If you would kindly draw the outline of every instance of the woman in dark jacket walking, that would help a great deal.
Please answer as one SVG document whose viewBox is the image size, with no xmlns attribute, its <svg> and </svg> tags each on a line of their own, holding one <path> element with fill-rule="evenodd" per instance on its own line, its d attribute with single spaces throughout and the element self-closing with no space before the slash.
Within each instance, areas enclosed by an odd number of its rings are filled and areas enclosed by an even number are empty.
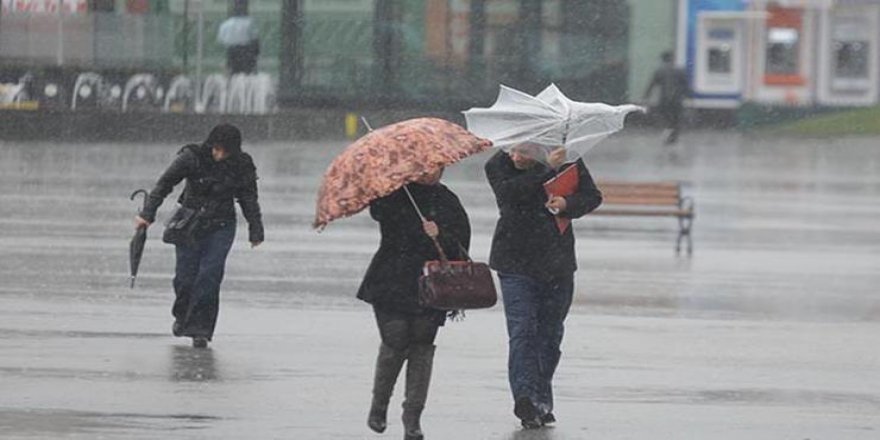
<svg viewBox="0 0 880 440">
<path fill-rule="evenodd" d="M 439 182 L 442 174 L 442 170 L 407 186 L 426 219 L 423 223 L 403 188 L 370 204 L 370 215 L 380 224 L 381 242 L 359 289 L 358 298 L 372 304 L 382 342 L 378 353 L 368 425 L 373 430 L 380 433 L 385 431 L 388 404 L 403 363 L 407 362 L 402 420 L 407 440 L 423 439 L 419 420 L 427 398 L 435 348 L 434 342 L 438 329 L 446 320 L 446 312 L 422 307 L 418 301 L 418 280 L 425 262 L 440 259 L 431 237 L 436 237 L 447 256 L 456 260 L 465 259 L 470 242 L 470 227 L 468 217 L 457 196 Z"/>
<path fill-rule="evenodd" d="M 172 310 L 175 319 L 172 329 L 173 335 L 193 338 L 193 347 L 204 348 L 212 339 L 219 309 L 219 291 L 224 273 L 226 260 L 235 235 L 236 223 L 235 200 L 237 200 L 249 225 L 249 240 L 253 248 L 263 242 L 264 235 L 256 183 L 256 169 L 250 156 L 241 151 L 241 132 L 231 124 L 221 124 L 213 128 L 203 145 L 192 144 L 183 147 L 174 161 L 162 175 L 148 197 L 144 208 L 135 219 L 136 228 L 147 227 L 155 220 L 156 212 L 165 198 L 177 184 L 186 179 L 185 188 L 178 201 L 181 206 L 199 211 L 198 226 L 186 244 L 176 244 L 176 268 L 173 284 L 176 297 Z"/>
<path fill-rule="evenodd" d="M 524 146 L 525 151 L 515 148 L 509 152 L 498 151 L 485 165 L 485 172 L 495 195 L 500 215 L 493 238 L 490 256 L 490 266 L 497 271 L 501 285 L 509 339 L 508 375 L 514 402 L 514 412 L 526 429 L 537 428 L 555 422 L 552 381 L 561 356 L 560 348 L 564 333 L 564 322 L 572 302 L 574 287 L 574 274 L 577 268 L 573 227 L 569 225 L 561 234 L 554 216 L 577 220 L 595 209 L 602 203 L 602 195 L 581 158 L 568 167 L 577 167 L 578 187 L 574 193 L 564 197 L 547 197 L 543 184 L 561 171 L 567 152 L 560 148 L 550 154 L 546 165 L 533 159 Z"/>
</svg>

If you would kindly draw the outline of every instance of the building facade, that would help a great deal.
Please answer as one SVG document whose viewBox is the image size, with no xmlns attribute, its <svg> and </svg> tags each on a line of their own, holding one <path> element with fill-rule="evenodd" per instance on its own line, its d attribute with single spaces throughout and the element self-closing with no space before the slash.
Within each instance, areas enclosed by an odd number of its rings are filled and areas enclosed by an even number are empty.
<svg viewBox="0 0 880 440">
<path fill-rule="evenodd" d="M 574 99 L 620 103 L 640 95 L 662 51 L 675 48 L 676 0 L 148 0 L 2 0 L 0 19 L 0 82 L 12 82 L 24 72 L 64 74 L 68 83 L 83 72 L 96 72 L 106 76 L 154 73 L 162 82 L 183 74 L 198 82 L 225 71 L 225 50 L 216 40 L 217 29 L 236 3 L 244 3 L 259 27 L 260 45 L 259 69 L 273 77 L 280 101 L 288 105 L 395 105 L 455 108 L 493 100 L 501 83 L 534 93 L 553 81 Z"/>
<path fill-rule="evenodd" d="M 699 108 L 734 108 L 745 102 L 786 106 L 868 106 L 878 104 L 880 37 L 880 0 L 681 0 L 679 6 L 678 47 L 678 62 L 687 69 L 691 77 L 692 105 Z"/>
</svg>

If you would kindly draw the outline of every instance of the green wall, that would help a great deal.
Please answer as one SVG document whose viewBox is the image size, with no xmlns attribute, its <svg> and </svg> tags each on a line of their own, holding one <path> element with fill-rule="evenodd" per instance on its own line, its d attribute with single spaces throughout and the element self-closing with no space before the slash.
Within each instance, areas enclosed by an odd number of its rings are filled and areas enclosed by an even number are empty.
<svg viewBox="0 0 880 440">
<path fill-rule="evenodd" d="M 665 51 L 675 49 L 676 43 L 676 28 L 678 0 L 628 0 L 631 10 L 630 32 L 629 39 L 629 77 L 628 82 L 629 98 L 632 102 L 640 100 L 650 80 L 654 70 L 660 65 L 660 54 Z"/>
</svg>

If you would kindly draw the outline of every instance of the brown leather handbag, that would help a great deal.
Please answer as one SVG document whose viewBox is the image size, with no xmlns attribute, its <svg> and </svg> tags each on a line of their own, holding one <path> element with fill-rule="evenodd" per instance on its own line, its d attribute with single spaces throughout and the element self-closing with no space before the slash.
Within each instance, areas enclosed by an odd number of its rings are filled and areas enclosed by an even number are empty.
<svg viewBox="0 0 880 440">
<path fill-rule="evenodd" d="M 440 260 L 427 261 L 423 267 L 423 273 L 419 278 L 419 301 L 422 306 L 446 311 L 476 309 L 492 307 L 497 301 L 497 294 L 489 266 L 484 263 L 476 263 L 472 261 L 463 246 L 459 242 L 459 247 L 467 259 L 466 261 L 449 261 L 438 241 L 435 237 L 431 237 L 434 245 L 438 252 Z M 426 220 L 419 207 L 408 188 L 404 186 L 405 191 L 422 222 Z"/>
<path fill-rule="evenodd" d="M 419 300 L 423 306 L 441 310 L 464 310 L 486 308 L 494 306 L 497 301 L 497 294 L 489 266 L 484 263 L 473 262 L 462 246 L 461 248 L 467 259 L 466 261 L 449 261 L 436 240 L 433 240 L 442 259 L 429 261 L 424 264 L 423 273 L 419 279 Z"/>
</svg>

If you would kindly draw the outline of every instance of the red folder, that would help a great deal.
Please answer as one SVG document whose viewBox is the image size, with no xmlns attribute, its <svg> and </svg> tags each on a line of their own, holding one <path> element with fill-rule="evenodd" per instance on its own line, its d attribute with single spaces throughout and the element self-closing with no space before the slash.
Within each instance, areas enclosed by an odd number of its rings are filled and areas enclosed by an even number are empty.
<svg viewBox="0 0 880 440">
<path fill-rule="evenodd" d="M 549 198 L 555 196 L 565 197 L 573 194 L 577 191 L 579 184 L 579 179 L 578 168 L 576 164 L 572 164 L 553 178 L 543 184 L 545 191 Z M 557 215 L 555 218 L 557 226 L 561 235 L 565 232 L 572 221 L 568 218 Z"/>
</svg>

